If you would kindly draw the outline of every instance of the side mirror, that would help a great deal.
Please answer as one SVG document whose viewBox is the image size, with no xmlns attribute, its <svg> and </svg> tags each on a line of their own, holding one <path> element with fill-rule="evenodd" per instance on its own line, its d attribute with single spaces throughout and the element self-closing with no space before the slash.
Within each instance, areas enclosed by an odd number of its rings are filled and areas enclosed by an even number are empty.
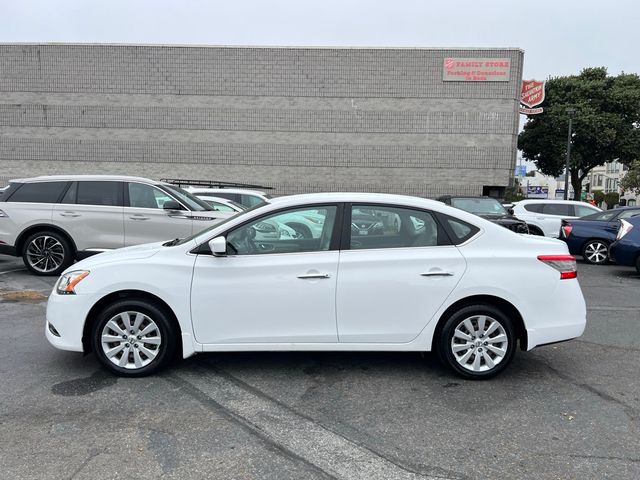
<svg viewBox="0 0 640 480">
<path fill-rule="evenodd" d="M 208 242 L 209 247 L 211 251 L 214 256 L 225 256 L 227 252 L 227 246 L 226 239 L 224 236 L 220 236 L 214 238 Z"/>
<path fill-rule="evenodd" d="M 174 200 L 168 200 L 170 201 L 166 201 L 163 205 L 163 209 L 166 210 L 183 210 L 183 208 L 180 203 Z"/>
<path fill-rule="evenodd" d="M 510 208 L 506 211 L 508 211 L 509 215 L 514 215 L 514 209 L 512 208 Z"/>
</svg>

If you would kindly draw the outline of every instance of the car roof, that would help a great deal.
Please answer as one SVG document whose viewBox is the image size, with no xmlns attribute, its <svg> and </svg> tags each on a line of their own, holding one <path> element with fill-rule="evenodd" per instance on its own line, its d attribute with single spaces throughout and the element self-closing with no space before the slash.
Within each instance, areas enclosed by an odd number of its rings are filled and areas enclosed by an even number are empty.
<svg viewBox="0 0 640 480">
<path fill-rule="evenodd" d="M 249 195 L 264 196 L 268 195 L 265 192 L 257 190 L 239 188 L 227 187 L 211 187 L 189 186 L 185 186 L 184 189 L 189 192 L 203 192 L 201 193 L 213 192 L 211 193 L 217 192 L 224 193 L 222 192 L 232 193 L 249 194 Z"/>
<path fill-rule="evenodd" d="M 382 204 L 396 204 L 436 209 L 441 210 L 445 209 L 457 212 L 457 209 L 453 209 L 436 200 L 427 199 L 413 196 L 391 194 L 377 193 L 345 192 L 328 192 L 324 193 L 319 193 L 301 194 L 282 196 L 270 199 L 269 202 L 279 206 L 287 204 L 303 204 L 307 203 L 332 202 L 367 203 Z"/>
<path fill-rule="evenodd" d="M 588 205 L 593 206 L 586 202 L 574 200 L 552 199 L 524 199 L 514 203 L 514 205 L 520 204 L 539 203 L 548 203 L 569 204 L 573 204 Z"/>
<path fill-rule="evenodd" d="M 119 175 L 50 175 L 48 176 L 41 176 L 9 180 L 13 183 L 31 183 L 53 181 L 106 181 L 108 180 L 113 181 L 132 181 L 155 184 L 164 184 L 161 182 L 142 177 Z"/>
</svg>

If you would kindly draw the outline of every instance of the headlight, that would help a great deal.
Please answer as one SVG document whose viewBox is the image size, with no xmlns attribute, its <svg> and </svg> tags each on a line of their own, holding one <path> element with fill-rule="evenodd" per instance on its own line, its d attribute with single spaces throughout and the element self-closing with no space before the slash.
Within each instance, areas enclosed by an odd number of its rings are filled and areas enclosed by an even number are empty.
<svg viewBox="0 0 640 480">
<path fill-rule="evenodd" d="M 74 289 L 77 284 L 89 275 L 90 271 L 73 271 L 65 274 L 61 276 L 56 286 L 56 293 L 63 295 L 72 295 L 76 293 Z"/>
</svg>

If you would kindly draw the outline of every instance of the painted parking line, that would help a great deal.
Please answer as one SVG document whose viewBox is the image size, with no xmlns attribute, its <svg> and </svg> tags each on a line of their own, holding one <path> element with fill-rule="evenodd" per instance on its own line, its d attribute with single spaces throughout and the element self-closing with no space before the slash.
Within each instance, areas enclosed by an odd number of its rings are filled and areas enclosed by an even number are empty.
<svg viewBox="0 0 640 480">
<path fill-rule="evenodd" d="M 178 386 L 195 388 L 198 393 L 205 396 L 216 408 L 224 410 L 229 416 L 265 440 L 274 444 L 290 456 L 313 466 L 333 478 L 349 480 L 427 480 L 441 480 L 449 477 L 424 475 L 401 466 L 363 446 L 356 443 L 341 435 L 326 428 L 310 418 L 223 371 L 219 371 L 214 368 L 206 368 L 194 366 L 188 370 L 171 373 L 168 378 Z"/>
<path fill-rule="evenodd" d="M 16 269 L 5 271 L 0 272 L 0 275 L 8 274 L 9 273 L 21 271 L 25 271 L 27 269 L 23 268 L 18 268 L 20 269 Z"/>
</svg>

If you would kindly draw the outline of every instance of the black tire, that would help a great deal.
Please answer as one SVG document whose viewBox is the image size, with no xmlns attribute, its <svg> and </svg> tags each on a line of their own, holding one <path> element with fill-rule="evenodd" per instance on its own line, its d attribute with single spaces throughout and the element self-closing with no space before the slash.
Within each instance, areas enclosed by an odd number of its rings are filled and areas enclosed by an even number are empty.
<svg viewBox="0 0 640 480">
<path fill-rule="evenodd" d="M 542 231 L 542 230 L 535 226 L 529 225 L 528 226 L 530 234 L 540 236 L 544 236 L 544 234 Z"/>
<path fill-rule="evenodd" d="M 101 363 L 108 369 L 120 376 L 139 377 L 146 376 L 157 372 L 166 367 L 173 359 L 176 353 L 179 333 L 171 320 L 170 314 L 151 301 L 140 299 L 123 299 L 115 302 L 104 309 L 98 316 L 92 330 L 92 344 L 93 350 Z M 115 320 L 122 329 L 123 321 L 121 314 L 125 314 L 130 320 L 130 329 L 127 333 L 128 338 L 137 338 L 132 340 L 119 339 L 113 343 L 106 343 L 105 348 L 113 348 L 124 347 L 122 351 L 112 356 L 116 362 L 124 356 L 124 351 L 128 351 L 126 363 L 135 362 L 134 349 L 137 350 L 137 355 L 141 362 L 152 357 L 145 357 L 145 350 L 156 354 L 146 365 L 129 367 L 116 365 L 107 355 L 103 349 L 102 336 L 105 327 L 111 320 Z M 137 313 L 146 316 L 150 323 L 145 319 L 138 327 L 137 333 L 143 333 L 143 329 L 151 325 L 152 330 L 142 338 L 130 333 L 135 326 L 136 317 Z M 155 351 L 155 346 L 144 342 L 145 337 L 149 340 L 156 339 L 158 335 L 161 340 Z M 154 327 L 151 323 L 152 321 L 159 331 L 159 335 Z M 108 331 L 115 332 L 114 328 Z"/>
<path fill-rule="evenodd" d="M 477 304 L 464 307 L 454 313 L 446 320 L 434 342 L 440 361 L 461 377 L 474 380 L 484 380 L 493 377 L 506 368 L 513 358 L 517 347 L 517 339 L 512 321 L 500 310 L 492 305 L 484 304 Z M 468 360 L 475 360 L 476 356 L 480 357 L 479 371 L 471 370 L 473 363 L 466 363 L 467 367 L 463 366 L 458 360 L 453 351 L 454 335 L 457 327 L 461 325 L 468 319 L 478 328 L 476 316 L 484 316 L 498 322 L 502 330 L 490 332 L 489 339 L 496 339 L 499 333 L 506 336 L 506 346 L 505 353 L 497 363 L 492 368 L 484 359 L 489 356 L 491 363 L 498 357 L 493 357 L 494 353 L 486 348 L 487 338 L 474 337 L 474 342 L 464 342 L 474 344 Z M 460 352 L 463 358 L 468 349 Z M 490 346 L 505 345 L 502 343 L 495 343 Z"/>
<path fill-rule="evenodd" d="M 596 265 L 602 265 L 607 263 L 609 259 L 609 244 L 605 240 L 597 239 L 592 239 L 585 243 L 582 249 L 582 256 L 584 261 L 589 264 Z"/>
<path fill-rule="evenodd" d="M 57 276 L 69 266 L 73 263 L 74 257 L 73 249 L 68 239 L 63 235 L 55 231 L 47 230 L 43 230 L 34 233 L 28 236 L 23 244 L 22 253 L 23 261 L 26 267 L 31 273 L 42 276 Z"/>
<path fill-rule="evenodd" d="M 636 259 L 635 267 L 638 273 L 640 274 L 640 254 Z"/>
</svg>

